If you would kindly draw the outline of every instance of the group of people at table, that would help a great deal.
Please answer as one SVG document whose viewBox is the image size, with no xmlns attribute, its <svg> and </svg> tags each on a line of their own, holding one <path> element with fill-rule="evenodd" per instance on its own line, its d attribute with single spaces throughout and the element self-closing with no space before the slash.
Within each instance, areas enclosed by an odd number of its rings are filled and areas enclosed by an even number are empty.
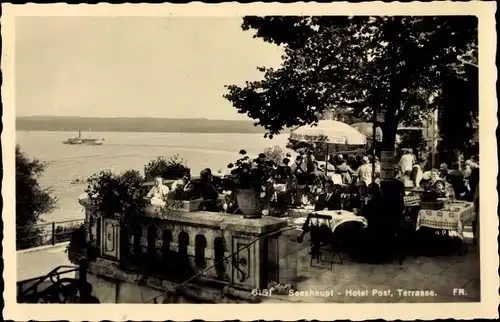
<svg viewBox="0 0 500 322">
<path fill-rule="evenodd" d="M 307 209 L 310 213 L 325 211 L 340 211 L 344 214 L 363 217 L 369 223 L 363 233 L 364 254 L 369 253 L 372 247 L 376 247 L 379 253 L 387 245 L 395 241 L 389 237 L 395 235 L 398 220 L 405 211 L 404 196 L 413 188 L 426 189 L 431 185 L 442 184 L 442 191 L 446 194 L 445 186 L 449 186 L 454 199 L 474 201 L 478 212 L 479 167 L 477 158 L 465 161 L 464 170 L 457 164 L 453 164 L 451 172 L 444 163 L 439 170 L 423 171 L 425 164 L 423 160 L 417 160 L 410 151 L 405 152 L 396 167 L 397 173 L 395 178 L 379 182 L 380 164 L 378 158 L 369 156 L 346 156 L 339 154 L 330 157 L 326 165 L 320 165 L 314 158 L 312 151 L 306 151 L 291 161 L 287 156 L 278 167 L 277 171 L 282 173 L 282 181 L 272 183 L 273 189 L 272 197 L 268 199 L 261 209 L 268 213 L 272 207 L 284 209 L 297 208 Z M 223 178 L 212 175 L 211 169 L 203 169 L 195 184 L 189 174 L 173 183 L 170 188 L 163 183 L 161 178 L 157 178 L 155 186 L 150 190 L 147 196 L 153 204 L 163 204 L 166 195 L 176 193 L 186 193 L 194 191 L 203 199 L 203 210 L 240 214 L 235 196 L 230 192 L 224 191 Z M 309 232 L 310 215 L 302 227 L 303 232 Z M 267 158 L 263 153 L 255 160 Z M 334 182 L 331 174 L 337 175 Z M 477 218 L 473 225 L 474 230 L 477 223 Z"/>
</svg>

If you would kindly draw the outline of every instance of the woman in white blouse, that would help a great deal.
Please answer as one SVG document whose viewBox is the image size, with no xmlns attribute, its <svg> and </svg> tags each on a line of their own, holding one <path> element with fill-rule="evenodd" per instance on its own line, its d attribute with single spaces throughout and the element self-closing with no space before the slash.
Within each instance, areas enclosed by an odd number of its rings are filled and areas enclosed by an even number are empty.
<svg viewBox="0 0 500 322">
<path fill-rule="evenodd" d="M 163 182 L 162 178 L 158 177 L 156 178 L 155 179 L 155 184 L 148 193 L 146 197 L 146 198 L 151 200 L 151 204 L 154 205 L 164 205 L 165 203 L 164 199 L 165 199 L 168 194 L 169 194 L 170 190 L 167 186 L 163 184 Z"/>
</svg>

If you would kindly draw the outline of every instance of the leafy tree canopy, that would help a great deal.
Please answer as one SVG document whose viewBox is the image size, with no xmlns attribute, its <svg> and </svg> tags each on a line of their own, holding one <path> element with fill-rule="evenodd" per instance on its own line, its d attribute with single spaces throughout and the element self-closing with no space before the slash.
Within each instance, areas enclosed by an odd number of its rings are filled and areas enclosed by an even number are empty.
<svg viewBox="0 0 500 322">
<path fill-rule="evenodd" d="M 51 212 L 57 206 L 57 200 L 51 194 L 50 189 L 42 188 L 38 182 L 38 178 L 42 175 L 46 165 L 37 159 L 31 159 L 22 152 L 20 150 L 19 146 L 16 146 L 16 245 L 17 249 L 23 249 L 39 245 L 42 231 L 36 225 L 39 219 L 40 215 Z"/>
<path fill-rule="evenodd" d="M 386 110 L 386 121 L 383 126 L 385 147 L 393 149 L 397 125 L 401 122 L 411 125 L 420 122 L 439 104 L 443 78 L 458 72 L 462 64 L 457 58 L 468 53 L 475 57 L 477 45 L 477 18 L 472 16 L 419 17 L 415 16 L 370 17 L 366 16 L 348 17 L 325 16 L 317 17 L 269 17 L 244 17 L 242 26 L 243 30 L 255 29 L 255 37 L 284 47 L 283 63 L 279 69 L 257 67 L 263 74 L 262 80 L 248 82 L 243 86 L 230 85 L 225 96 L 242 114 L 246 114 L 267 130 L 267 135 L 276 135 L 285 128 L 315 123 L 324 110 L 332 107 L 351 108 L 353 113 L 361 116 L 371 115 L 374 108 Z"/>
</svg>

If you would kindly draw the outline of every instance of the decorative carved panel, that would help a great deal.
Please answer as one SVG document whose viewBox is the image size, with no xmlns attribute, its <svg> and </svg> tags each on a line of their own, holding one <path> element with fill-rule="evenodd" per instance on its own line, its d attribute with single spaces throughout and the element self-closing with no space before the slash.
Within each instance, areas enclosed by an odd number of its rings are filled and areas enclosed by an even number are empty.
<svg viewBox="0 0 500 322">
<path fill-rule="evenodd" d="M 119 249 L 120 235 L 119 223 L 116 219 L 108 218 L 103 218 L 103 224 L 102 233 L 103 231 L 102 240 L 102 254 L 107 257 L 115 259 L 119 259 Z"/>
<path fill-rule="evenodd" d="M 250 248 L 243 249 L 249 242 L 248 238 L 240 237 L 232 237 L 232 252 L 236 254 L 233 257 L 231 262 L 232 266 L 232 282 L 239 284 L 247 284 L 250 282 L 251 274 L 251 255 Z M 235 253 L 237 250 L 241 250 L 239 252 Z"/>
</svg>

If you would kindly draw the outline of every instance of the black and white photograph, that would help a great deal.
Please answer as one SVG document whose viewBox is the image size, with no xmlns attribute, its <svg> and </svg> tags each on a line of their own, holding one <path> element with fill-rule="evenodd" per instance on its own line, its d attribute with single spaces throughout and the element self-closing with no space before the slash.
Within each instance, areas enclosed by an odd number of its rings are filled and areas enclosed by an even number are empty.
<svg viewBox="0 0 500 322">
<path fill-rule="evenodd" d="M 6 317 L 19 320 L 68 319 L 155 319 L 180 319 L 181 310 L 190 319 L 214 316 L 247 320 L 255 317 L 281 319 L 369 317 L 399 319 L 498 317 L 497 191 L 495 57 L 495 3 L 471 2 L 442 7 L 437 4 L 352 4 L 318 6 L 309 13 L 307 5 L 220 5 L 142 5 L 134 6 L 10 5 L 5 7 L 2 28 L 3 165 L 4 235 Z M 109 304 L 176 304 L 163 309 Z M 359 312 L 339 308 L 342 303 L 360 304 Z M 232 306 L 192 306 L 182 309 L 185 304 L 228 304 Z M 274 304 L 263 310 L 246 304 Z M 331 304 L 334 314 L 324 307 L 312 304 Z M 78 304 L 108 304 L 92 308 Z M 67 304 L 63 306 L 25 304 Z"/>
</svg>

